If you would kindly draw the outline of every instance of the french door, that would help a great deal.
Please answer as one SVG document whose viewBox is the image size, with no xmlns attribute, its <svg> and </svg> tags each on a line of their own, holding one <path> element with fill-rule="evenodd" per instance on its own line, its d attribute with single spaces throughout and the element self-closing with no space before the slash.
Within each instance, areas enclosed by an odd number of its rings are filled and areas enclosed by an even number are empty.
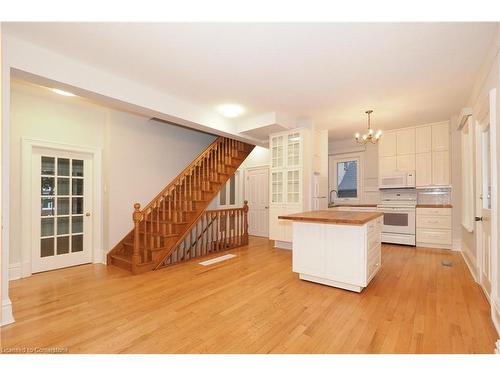
<svg viewBox="0 0 500 375">
<path fill-rule="evenodd" d="M 54 150 L 42 148 L 33 148 L 32 157 L 32 273 L 39 272 L 92 262 L 92 215 L 91 211 L 93 191 L 92 192 L 93 161 L 91 156 L 81 153 Z"/>
<path fill-rule="evenodd" d="M 486 294 L 490 299 L 492 283 L 492 268 L 491 257 L 492 259 L 491 236 L 492 231 L 491 224 L 491 197 L 491 143 L 489 117 L 484 122 L 476 124 L 476 180 L 477 184 L 476 195 L 476 216 L 475 216 L 477 235 L 477 252 L 479 275 L 479 283 Z"/>
</svg>

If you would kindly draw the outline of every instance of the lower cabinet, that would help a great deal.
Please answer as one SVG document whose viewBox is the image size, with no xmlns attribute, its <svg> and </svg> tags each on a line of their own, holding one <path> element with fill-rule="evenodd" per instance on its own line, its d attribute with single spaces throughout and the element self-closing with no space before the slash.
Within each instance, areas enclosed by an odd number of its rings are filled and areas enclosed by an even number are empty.
<svg viewBox="0 0 500 375">
<path fill-rule="evenodd" d="M 359 292 L 368 285 L 380 268 L 381 264 L 381 236 L 382 218 L 380 217 L 364 225 L 357 226 L 300 222 L 294 222 L 293 239 L 293 271 L 299 273 L 301 279 L 307 280 L 354 291 Z"/>
<path fill-rule="evenodd" d="M 452 208 L 423 208 L 417 207 L 416 232 L 416 238 L 417 246 L 438 248 L 451 249 L 452 247 Z"/>
<path fill-rule="evenodd" d="M 292 222 L 289 220 L 279 220 L 277 216 L 291 214 L 301 212 L 301 208 L 298 204 L 295 208 L 295 206 L 285 205 L 272 205 L 269 209 L 269 238 L 274 241 L 289 242 L 291 243 L 293 239 L 292 236 L 293 232 L 292 227 Z"/>
</svg>

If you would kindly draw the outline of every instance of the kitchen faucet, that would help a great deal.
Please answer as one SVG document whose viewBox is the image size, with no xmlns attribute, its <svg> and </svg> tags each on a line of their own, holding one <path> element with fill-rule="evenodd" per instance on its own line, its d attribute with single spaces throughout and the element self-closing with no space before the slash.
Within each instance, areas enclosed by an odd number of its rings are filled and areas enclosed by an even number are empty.
<svg viewBox="0 0 500 375">
<path fill-rule="evenodd" d="M 336 197 L 338 198 L 338 194 L 337 190 L 333 189 L 329 192 L 329 205 L 333 205 L 334 204 L 334 200 L 331 199 L 331 196 L 332 192 L 335 192 Z"/>
</svg>

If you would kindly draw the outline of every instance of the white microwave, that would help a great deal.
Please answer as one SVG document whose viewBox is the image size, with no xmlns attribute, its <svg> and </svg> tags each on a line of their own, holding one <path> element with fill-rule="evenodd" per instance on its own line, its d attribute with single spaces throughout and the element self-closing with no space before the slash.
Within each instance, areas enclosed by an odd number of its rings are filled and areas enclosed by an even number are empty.
<svg viewBox="0 0 500 375">
<path fill-rule="evenodd" d="M 379 189 L 390 189 L 411 188 L 415 188 L 416 184 L 415 177 L 415 171 L 402 171 L 398 172 L 393 172 L 379 176 Z"/>
</svg>

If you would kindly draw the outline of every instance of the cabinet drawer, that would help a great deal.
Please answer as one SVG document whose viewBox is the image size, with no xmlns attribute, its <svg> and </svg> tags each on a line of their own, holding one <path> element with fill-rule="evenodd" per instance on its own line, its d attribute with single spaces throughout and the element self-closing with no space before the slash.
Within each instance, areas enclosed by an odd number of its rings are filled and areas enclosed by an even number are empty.
<svg viewBox="0 0 500 375">
<path fill-rule="evenodd" d="M 451 220 L 451 216 L 438 216 L 440 215 L 432 216 L 418 215 L 416 224 L 417 228 L 441 229 L 451 229 L 452 224 Z"/>
<path fill-rule="evenodd" d="M 379 253 L 368 260 L 367 267 L 367 282 L 369 282 L 380 266 L 381 264 L 381 257 Z"/>
<path fill-rule="evenodd" d="M 367 247 L 368 251 L 373 248 L 379 246 L 381 242 L 381 233 L 379 232 L 374 232 L 367 236 Z"/>
<path fill-rule="evenodd" d="M 439 229 L 421 229 L 417 228 L 416 234 L 416 238 L 417 242 L 427 243 L 432 244 L 451 245 L 452 241 L 452 237 L 451 230 Z"/>
<path fill-rule="evenodd" d="M 373 247 L 368 250 L 367 259 L 369 264 L 372 258 L 376 256 L 380 256 L 381 252 L 381 246 L 379 243 L 378 245 Z"/>
<path fill-rule="evenodd" d="M 452 214 L 452 209 L 450 208 L 421 208 L 417 207 L 417 216 L 423 215 L 427 215 L 431 216 L 435 215 L 446 216 L 451 216 Z"/>
<path fill-rule="evenodd" d="M 382 227 L 382 219 L 383 217 L 382 216 L 378 218 L 369 222 L 367 225 L 368 235 L 369 236 L 374 233 L 379 232 L 381 231 Z"/>
</svg>

